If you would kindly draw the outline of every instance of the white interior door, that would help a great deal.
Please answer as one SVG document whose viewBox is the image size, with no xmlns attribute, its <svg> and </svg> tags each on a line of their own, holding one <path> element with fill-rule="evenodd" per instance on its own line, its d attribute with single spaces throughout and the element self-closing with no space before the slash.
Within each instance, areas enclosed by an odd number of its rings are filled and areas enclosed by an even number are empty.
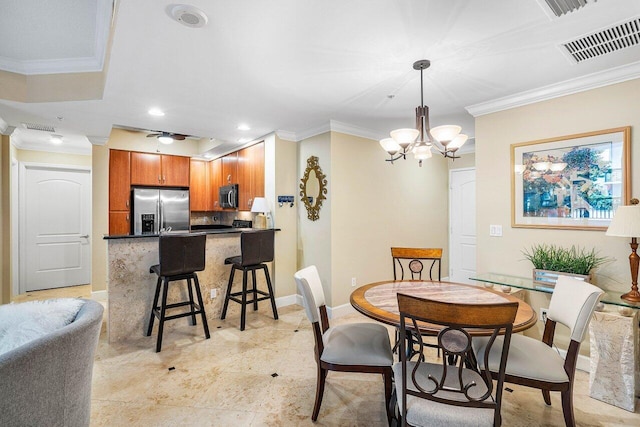
<svg viewBox="0 0 640 427">
<path fill-rule="evenodd" d="M 20 215 L 23 220 L 20 227 L 21 235 L 20 279 L 22 292 L 70 286 L 90 283 L 91 269 L 91 248 L 89 239 L 91 224 L 91 170 L 37 165 L 25 165 L 21 176 L 22 186 Z"/>
<path fill-rule="evenodd" d="M 475 169 L 460 169 L 450 171 L 450 228 L 449 279 L 454 282 L 463 283 L 474 283 L 468 278 L 476 274 L 476 192 Z"/>
</svg>

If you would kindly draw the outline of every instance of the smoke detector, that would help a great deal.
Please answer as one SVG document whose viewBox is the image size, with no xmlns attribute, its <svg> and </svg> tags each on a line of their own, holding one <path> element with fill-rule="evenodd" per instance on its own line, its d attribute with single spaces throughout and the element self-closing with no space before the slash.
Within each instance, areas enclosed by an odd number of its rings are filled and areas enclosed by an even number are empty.
<svg viewBox="0 0 640 427">
<path fill-rule="evenodd" d="M 208 22 L 208 18 L 204 12 L 190 5 L 176 5 L 170 10 L 170 14 L 173 19 L 186 26 L 192 28 L 197 28 L 205 26 Z"/>
</svg>

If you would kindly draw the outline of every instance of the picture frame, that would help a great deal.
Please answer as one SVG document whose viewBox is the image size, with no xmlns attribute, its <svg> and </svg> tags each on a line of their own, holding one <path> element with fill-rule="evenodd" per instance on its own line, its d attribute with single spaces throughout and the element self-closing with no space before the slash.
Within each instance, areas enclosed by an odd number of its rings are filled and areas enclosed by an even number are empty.
<svg viewBox="0 0 640 427">
<path fill-rule="evenodd" d="M 630 163 L 631 127 L 627 126 L 515 144 L 511 145 L 512 227 L 585 230 L 606 230 L 617 207 L 629 203 L 631 196 Z"/>
</svg>

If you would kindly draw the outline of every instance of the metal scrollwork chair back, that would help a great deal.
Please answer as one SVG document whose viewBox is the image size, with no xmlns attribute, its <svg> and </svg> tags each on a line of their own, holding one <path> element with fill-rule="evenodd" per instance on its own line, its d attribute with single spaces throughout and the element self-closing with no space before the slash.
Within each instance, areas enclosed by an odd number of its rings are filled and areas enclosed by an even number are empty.
<svg viewBox="0 0 640 427">
<path fill-rule="evenodd" d="M 434 274 L 437 270 L 437 280 L 441 281 L 441 270 L 442 248 L 410 248 L 392 247 L 391 252 L 393 260 L 393 266 L 394 280 L 404 280 L 404 270 L 403 261 L 404 259 L 412 279 L 422 280 L 422 273 L 426 264 L 430 264 L 429 269 L 429 280 L 435 280 Z M 399 278 L 397 272 L 398 266 L 400 271 Z"/>
<path fill-rule="evenodd" d="M 500 408 L 510 339 L 518 306 L 517 302 L 489 304 L 466 304 L 448 303 L 406 295 L 398 293 L 397 297 L 400 315 L 400 362 L 395 363 L 393 367 L 401 426 L 462 425 L 478 425 L 499 426 L 501 422 Z M 478 369 L 472 347 L 472 335 L 477 333 L 487 334 L 489 348 L 498 340 L 503 344 L 499 358 L 499 370 L 494 387 L 491 374 Z M 442 329 L 438 335 L 438 345 L 444 352 L 439 362 L 429 362 L 424 352 L 426 346 L 421 335 L 415 333 L 420 322 L 442 325 Z M 417 338 L 419 346 L 419 358 L 410 358 L 405 350 L 407 333 L 411 333 Z M 451 406 L 466 408 L 457 410 Z"/>
</svg>

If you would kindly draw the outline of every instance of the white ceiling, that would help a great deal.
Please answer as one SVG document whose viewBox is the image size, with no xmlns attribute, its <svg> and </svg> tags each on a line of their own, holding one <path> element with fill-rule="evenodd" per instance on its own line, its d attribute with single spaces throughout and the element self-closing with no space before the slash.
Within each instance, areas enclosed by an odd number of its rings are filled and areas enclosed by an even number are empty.
<svg viewBox="0 0 640 427">
<path fill-rule="evenodd" d="M 208 24 L 201 28 L 187 28 L 168 16 L 173 3 L 163 0 L 118 0 L 103 100 L 33 103 L 0 100 L 0 118 L 15 127 L 26 121 L 60 126 L 61 119 L 69 132 L 88 136 L 93 143 L 106 140 L 113 125 L 174 132 L 227 141 L 218 148 L 226 150 L 242 138 L 254 139 L 278 130 L 296 140 L 332 126 L 375 139 L 385 137 L 391 129 L 414 126 L 414 110 L 420 101 L 419 73 L 411 68 L 414 60 L 431 59 L 431 68 L 425 71 L 425 102 L 430 108 L 432 126 L 453 123 L 462 124 L 464 132 L 474 137 L 474 121 L 465 108 L 474 105 L 477 111 L 491 111 L 489 101 L 506 97 L 500 105 L 511 105 L 509 99 L 518 99 L 520 103 L 543 97 L 640 76 L 640 45 L 575 64 L 561 50 L 559 44 L 640 15 L 639 0 L 600 0 L 559 18 L 551 16 L 544 0 L 393 0 L 328 0 L 315 2 L 294 0 L 195 0 L 188 2 L 208 14 Z M 58 0 L 59 8 L 30 8 L 28 17 L 22 5 L 43 2 L 11 0 L 0 5 L 0 56 L 12 56 L 16 61 L 72 57 L 95 55 L 99 47 L 87 54 L 87 43 L 71 43 L 100 31 L 98 14 L 105 1 Z M 33 19 L 57 22 L 66 17 L 78 25 L 29 25 Z M 4 37 L 2 31 L 9 16 L 17 36 Z M 146 113 L 151 106 L 165 110 L 165 117 L 152 117 Z M 249 124 L 251 131 L 236 130 L 239 123 Z M 90 8 L 97 16 L 86 15 Z M 75 10 L 75 3 L 86 5 Z M 530 90 L 531 97 L 520 94 Z"/>
</svg>

